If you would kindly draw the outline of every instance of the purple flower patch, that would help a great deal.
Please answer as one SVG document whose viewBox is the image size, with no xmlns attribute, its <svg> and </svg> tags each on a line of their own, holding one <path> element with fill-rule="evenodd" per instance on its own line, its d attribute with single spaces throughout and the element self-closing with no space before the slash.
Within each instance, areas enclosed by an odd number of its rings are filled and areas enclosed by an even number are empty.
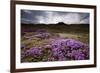
<svg viewBox="0 0 100 73">
<path fill-rule="evenodd" d="M 21 60 L 24 62 L 32 62 L 47 61 L 61 61 L 76 60 L 84 60 L 89 59 L 89 47 L 88 45 L 81 42 L 77 40 L 72 39 L 68 39 L 59 37 L 56 38 L 52 37 L 54 38 L 50 37 L 53 35 L 51 34 L 45 30 L 38 30 L 36 31 L 35 31 L 34 35 L 30 36 L 32 37 L 28 36 L 25 37 L 33 38 L 29 41 L 33 40 L 32 41 L 32 43 L 33 44 L 28 44 L 28 46 L 30 45 L 33 47 L 32 48 L 28 48 L 27 50 L 26 46 L 27 47 L 26 45 L 22 45 L 21 48 L 22 52 L 21 50 Z M 34 45 L 34 43 L 39 45 L 35 47 L 33 46 L 32 45 Z M 40 42 L 42 41 L 43 43 Z M 25 41 L 24 43 L 26 43 Z M 37 42 L 34 42 L 35 41 Z"/>
</svg>

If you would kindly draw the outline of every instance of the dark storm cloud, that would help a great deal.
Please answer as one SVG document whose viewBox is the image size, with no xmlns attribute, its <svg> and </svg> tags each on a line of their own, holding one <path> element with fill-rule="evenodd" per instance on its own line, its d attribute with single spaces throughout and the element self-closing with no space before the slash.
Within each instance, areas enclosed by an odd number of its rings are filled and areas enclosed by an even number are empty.
<svg viewBox="0 0 100 73">
<path fill-rule="evenodd" d="M 78 24 L 82 23 L 85 24 L 89 24 L 89 13 L 85 13 L 71 12 L 64 12 L 50 11 L 44 11 L 30 10 L 21 10 L 21 23 L 28 23 L 26 24 L 31 23 L 35 23 L 35 24 L 39 23 L 43 23 L 47 24 L 54 23 L 63 22 L 67 24 L 76 24 L 74 23 Z"/>
<path fill-rule="evenodd" d="M 36 17 L 41 16 L 45 18 L 44 12 L 42 11 L 37 11 L 25 10 L 21 10 L 21 22 L 23 23 L 27 23 L 25 22 L 29 23 L 27 22 L 32 23 L 38 23 L 39 19 Z"/>
</svg>

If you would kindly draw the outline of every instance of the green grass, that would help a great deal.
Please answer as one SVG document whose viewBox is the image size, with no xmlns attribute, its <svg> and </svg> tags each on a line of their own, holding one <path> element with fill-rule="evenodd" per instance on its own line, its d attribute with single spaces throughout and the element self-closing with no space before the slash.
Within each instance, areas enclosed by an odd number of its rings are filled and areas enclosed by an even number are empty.
<svg viewBox="0 0 100 73">
<path fill-rule="evenodd" d="M 23 23 L 21 28 L 23 28 L 20 30 L 33 29 L 31 30 L 35 31 L 33 30 L 44 29 L 46 30 L 53 35 L 53 37 L 59 35 L 60 35 L 60 37 L 64 38 L 68 38 L 78 40 L 86 44 L 89 44 L 89 26 L 87 25 L 82 25 L 84 24 L 80 25 L 68 25 L 70 26 L 66 25 L 41 25 L 43 24 L 39 25 L 23 25 Z M 40 47 L 45 45 L 48 44 L 49 40 L 48 39 L 44 39 L 42 40 L 38 38 L 34 37 L 34 32 L 26 32 L 25 34 L 21 36 L 21 45 L 26 45 L 28 49 L 29 48 L 36 47 Z M 25 37 L 30 37 L 31 35 L 31 39 Z"/>
</svg>

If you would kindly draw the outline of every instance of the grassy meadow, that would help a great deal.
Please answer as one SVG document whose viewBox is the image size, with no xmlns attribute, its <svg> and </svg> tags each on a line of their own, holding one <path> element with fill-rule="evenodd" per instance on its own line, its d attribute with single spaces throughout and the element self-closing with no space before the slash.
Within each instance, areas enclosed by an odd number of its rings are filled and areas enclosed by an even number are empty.
<svg viewBox="0 0 100 73">
<path fill-rule="evenodd" d="M 62 57 L 60 59 L 58 56 L 54 56 L 54 55 L 51 50 L 46 48 L 44 51 L 44 48 L 47 45 L 51 45 L 51 41 L 52 39 L 56 40 L 63 39 L 71 39 L 77 41 L 78 41 L 87 45 L 89 45 L 89 24 L 73 24 L 69 25 L 63 24 L 47 24 L 49 25 L 45 24 L 21 24 L 21 62 L 33 62 L 48 61 L 57 61 L 61 60 L 59 61 L 68 60 L 78 60 L 78 58 L 77 58 L 73 56 L 71 56 L 71 57 L 67 55 L 67 57 L 65 54 L 68 54 L 68 51 L 63 55 L 63 60 Z M 38 54 L 32 55 L 26 55 L 26 53 L 24 52 L 26 52 L 33 48 L 33 47 L 38 48 L 39 48 L 43 49 L 42 52 L 44 54 L 36 55 Z M 85 54 L 84 59 L 89 59 L 89 52 Z M 83 52 L 81 53 L 85 53 L 82 51 L 86 49 L 82 48 L 77 48 L 79 49 Z M 81 60 L 83 60 L 83 58 L 79 59 Z M 42 35 L 40 34 L 43 33 Z M 35 51 L 34 53 L 36 53 Z M 71 51 L 70 53 L 72 53 Z M 68 49 L 68 46 L 67 47 Z"/>
</svg>

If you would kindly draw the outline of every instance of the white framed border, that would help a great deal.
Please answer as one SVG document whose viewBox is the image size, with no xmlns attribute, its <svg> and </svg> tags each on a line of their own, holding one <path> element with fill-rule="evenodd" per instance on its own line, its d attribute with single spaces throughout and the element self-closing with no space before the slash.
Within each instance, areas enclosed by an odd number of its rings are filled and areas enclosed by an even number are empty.
<svg viewBox="0 0 100 73">
<path fill-rule="evenodd" d="M 16 62 L 16 69 L 31 68 L 39 68 L 43 67 L 41 68 L 46 67 L 50 67 L 65 66 L 73 66 L 78 65 L 76 66 L 81 65 L 87 65 L 94 64 L 94 11 L 93 9 L 79 8 L 64 7 L 57 7 L 45 6 L 41 6 L 37 5 L 39 6 L 33 5 L 22 5 L 18 4 L 17 3 L 15 12 L 16 18 L 15 17 L 16 21 L 15 19 L 16 31 L 16 36 L 15 41 L 16 39 L 16 44 L 15 49 L 16 47 L 15 52 L 16 50 L 16 55 L 15 55 L 16 57 L 15 62 L 16 60 L 15 64 Z M 57 61 L 53 62 L 42 62 L 28 63 L 21 63 L 20 59 L 21 61 L 21 57 L 20 54 L 21 56 L 20 51 L 21 53 L 20 46 L 20 42 L 21 36 L 20 32 L 21 18 L 21 12 L 20 14 L 21 10 L 21 9 L 34 10 L 43 10 L 56 11 L 71 12 L 86 12 L 90 13 L 90 25 L 89 23 L 90 27 L 90 31 L 89 29 L 90 33 L 88 34 L 92 37 L 89 37 L 90 47 L 90 59 L 88 60 L 84 60 L 70 61 L 59 61 L 55 62 Z"/>
</svg>

